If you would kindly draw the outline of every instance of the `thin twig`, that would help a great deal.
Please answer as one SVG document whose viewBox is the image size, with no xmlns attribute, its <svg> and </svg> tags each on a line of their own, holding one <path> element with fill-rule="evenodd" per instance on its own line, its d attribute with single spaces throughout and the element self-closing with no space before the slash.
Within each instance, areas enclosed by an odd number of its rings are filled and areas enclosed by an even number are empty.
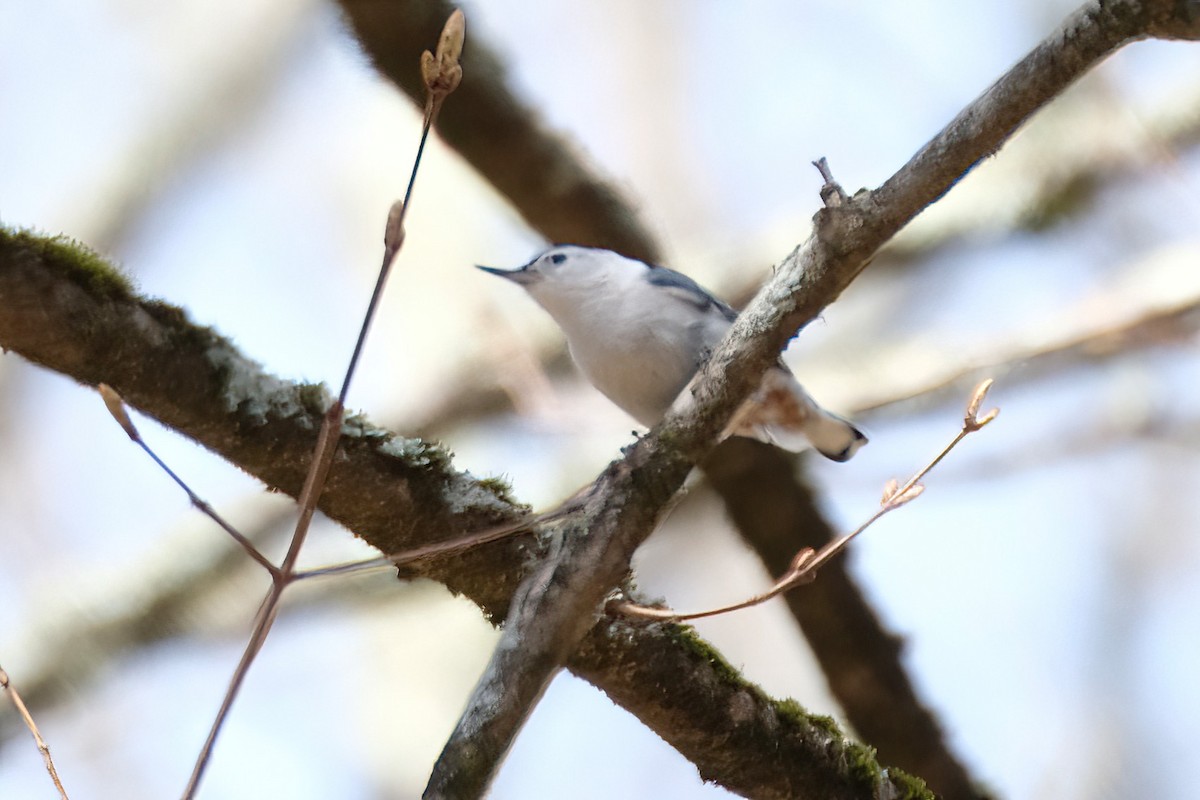
<svg viewBox="0 0 1200 800">
<path fill-rule="evenodd" d="M 436 56 L 428 51 L 423 52 L 420 67 L 429 95 L 421 136 L 404 197 L 389 209 L 385 230 L 382 264 L 337 398 L 326 412 L 298 503 L 300 510 L 293 536 L 281 567 L 272 573 L 273 583 L 262 604 L 250 638 L 228 686 L 220 708 L 198 757 L 183 796 L 187 800 L 194 798 L 225 720 L 253 662 L 268 636 L 277 614 L 283 590 L 295 580 L 295 567 L 328 476 L 340 438 L 346 398 L 365 343 L 366 336 L 376 314 L 387 277 L 404 240 L 404 220 L 407 214 L 426 141 L 443 101 L 459 84 L 463 73 L 459 64 L 465 32 L 463 13 L 456 9 L 447 21 L 438 44 Z"/>
<path fill-rule="evenodd" d="M 594 484 L 588 484 L 575 492 L 552 509 L 505 524 L 470 533 L 451 540 L 435 542 L 395 553 L 364 560 L 323 567 L 294 573 L 291 579 L 298 580 L 369 571 L 383 567 L 403 565 L 436 557 L 445 556 L 467 551 L 483 545 L 515 535 L 532 531 L 539 526 L 562 519 L 580 510 L 595 490 Z"/>
<path fill-rule="evenodd" d="M 385 229 L 385 247 L 382 264 L 346 372 L 338 399 L 341 404 L 345 403 L 352 378 L 358 364 L 368 331 L 376 313 L 388 275 L 405 238 L 404 222 L 408 212 L 418 170 L 430 132 L 433 127 L 445 99 L 462 81 L 462 69 L 459 63 L 465 34 L 465 20 L 461 10 L 455 10 L 447 20 L 438 43 L 436 55 L 427 50 L 422 53 L 420 66 L 426 89 L 426 101 L 422 130 L 414 163 L 404 196 L 390 208 Z"/>
<path fill-rule="evenodd" d="M 297 502 L 300 512 L 290 545 L 281 568 L 283 583 L 290 580 L 302 546 L 305 540 L 316 509 L 317 502 L 326 482 L 340 437 L 341 424 L 344 416 L 344 407 L 340 399 L 333 403 L 324 416 L 309 471 Z"/>
<path fill-rule="evenodd" d="M 249 555 L 275 578 L 279 576 L 279 569 L 266 558 L 250 540 L 218 514 L 212 506 L 204 500 L 175 472 L 171 469 L 143 439 L 129 416 L 123 400 L 119 394 L 107 384 L 101 383 L 97 388 L 109 412 L 133 442 L 141 448 L 187 495 L 193 506 L 211 519 L 234 539 Z"/>
<path fill-rule="evenodd" d="M 389 555 L 296 572 L 292 574 L 292 581 L 357 573 L 406 564 L 438 556 L 445 556 L 467 551 L 479 546 L 506 538 L 515 534 L 529 531 L 545 518 L 540 516 L 508 524 L 494 527 L 445 542 L 437 542 Z"/>
<path fill-rule="evenodd" d="M 299 499 L 300 513 L 289 549 L 281 568 L 272 573 L 272 585 L 261 606 L 249 640 L 228 685 L 220 707 L 214 719 L 205 742 L 196 761 L 183 796 L 188 799 L 195 797 L 220 732 L 252 664 L 264 644 L 276 617 L 283 591 L 292 579 L 293 568 L 315 512 L 317 498 L 327 476 L 338 439 L 332 430 L 339 430 L 343 411 L 340 401 L 336 401 L 325 416 L 311 467 Z"/>
<path fill-rule="evenodd" d="M 47 743 L 42 736 L 32 716 L 15 687 L 11 683 L 8 673 L 0 666 L 0 686 L 9 696 L 27 728 L 30 732 L 42 757 L 49 775 L 62 800 L 68 800 L 68 795 L 59 777 Z"/>
<path fill-rule="evenodd" d="M 611 613 L 648 620 L 681 622 L 719 615 L 759 605 L 791 589 L 815 580 L 818 569 L 845 549 L 850 542 L 885 515 L 916 499 L 924 490 L 921 480 L 949 454 L 966 436 L 979 430 L 996 418 L 1000 410 L 993 409 L 980 418 L 979 410 L 993 382 L 990 378 L 980 383 L 971 395 L 961 428 L 953 439 L 928 463 L 909 478 L 902 486 L 893 479 L 888 482 L 879 508 L 855 529 L 831 541 L 817 551 L 807 547 L 796 554 L 789 569 L 769 590 L 733 604 L 697 612 L 682 613 L 668 609 L 646 606 L 619 599 L 610 600 L 606 607 Z"/>
<path fill-rule="evenodd" d="M 661 260 L 661 250 L 641 219 L 640 204 L 632 201 L 627 192 L 600 175 L 565 134 L 546 123 L 540 110 L 513 88 L 507 58 L 491 47 L 486 40 L 475 38 L 464 58 L 465 77 L 456 93 L 462 96 L 439 116 L 438 131 L 443 141 L 516 208 L 522 218 L 548 241 L 605 247 L 653 263 Z M 428 88 L 411 67 L 412 57 L 421 52 L 427 39 L 438 36 L 438 30 L 453 8 L 449 0 L 358 2 L 342 0 L 339 5 L 358 42 L 381 75 L 393 82 L 421 109 L 428 104 Z"/>
</svg>

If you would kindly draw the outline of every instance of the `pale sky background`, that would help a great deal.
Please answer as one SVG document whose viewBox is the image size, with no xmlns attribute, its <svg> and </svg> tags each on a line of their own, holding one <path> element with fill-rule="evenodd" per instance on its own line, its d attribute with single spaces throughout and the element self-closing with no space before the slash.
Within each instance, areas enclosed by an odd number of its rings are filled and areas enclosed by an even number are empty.
<svg viewBox="0 0 1200 800">
<path fill-rule="evenodd" d="M 996 370 L 1000 419 L 931 475 L 924 498 L 883 521 L 854 547 L 851 568 L 891 628 L 907 638 L 906 665 L 971 771 L 1005 798 L 1194 797 L 1194 744 L 1200 737 L 1200 580 L 1197 340 L 1190 338 L 1036 373 L 1019 362 Z M 411 104 L 371 71 L 331 5 L 310 0 L 167 4 L 136 0 L 0 2 L 0 221 L 90 242 L 124 267 L 143 292 L 181 305 L 287 379 L 340 381 L 375 275 L 386 208 L 404 189 L 419 123 Z M 824 155 L 846 189 L 877 185 L 1074 8 L 1072 3 L 574 2 L 465 3 L 469 37 L 486 38 L 507 61 L 515 87 L 634 200 L 676 266 L 719 292 L 744 289 L 806 236 L 820 181 L 809 162 Z M 815 395 L 847 412 L 1028 343 L 1200 295 L 1200 156 L 1164 146 L 1160 131 L 1175 116 L 1200 114 L 1200 45 L 1144 42 L 1113 57 L 918 223 L 913 239 L 956 225 L 977 232 L 911 266 L 869 272 L 793 344 L 788 356 Z M 495 638 L 474 607 L 429 584 L 404 585 L 378 575 L 358 578 L 328 598 L 319 586 L 297 590 L 236 704 L 202 793 L 203 798 L 416 798 Z M 48 669 L 72 631 L 136 607 L 194 563 L 232 546 L 110 421 L 96 394 L 10 354 L 0 357 L 0 662 L 20 687 Z M 401 432 L 451 380 L 499 368 L 497 340 L 536 352 L 555 340 L 552 326 L 527 298 L 470 266 L 520 264 L 545 243 L 454 155 L 435 142 L 422 168 L 405 245 L 349 402 Z M 57 706 L 33 709 L 72 797 L 160 798 L 179 795 L 238 656 L 266 579 L 246 570 L 179 623 L 185 635 L 110 659 Z M 664 798 L 729 796 L 591 686 L 563 675 L 552 686 L 502 770 L 491 797 Z M 574 380 L 537 399 L 543 414 L 471 420 L 445 435 L 459 469 L 511 478 L 518 498 L 544 508 L 588 480 L 629 441 L 630 420 Z M 769 580 L 725 525 L 719 503 L 697 491 L 640 553 L 642 586 L 687 609 L 737 599 Z M 962 408 L 955 400 L 899 405 L 859 417 L 873 441 L 850 465 L 810 464 L 832 519 L 848 529 L 873 510 L 885 480 L 909 474 L 955 433 Z M 753 680 L 816 711 L 838 714 L 785 609 L 769 606 L 698 626 Z M 144 418 L 145 437 L 208 500 L 246 528 L 287 506 L 230 466 Z M 1046 178 L 1078 164 L 1123 168 L 1076 217 L 1044 230 L 1011 231 L 1011 222 Z M 24 730 L 0 744 L 0 798 L 56 797 Z M 345 531 L 325 525 L 304 557 L 313 565 L 366 553 Z"/>
</svg>

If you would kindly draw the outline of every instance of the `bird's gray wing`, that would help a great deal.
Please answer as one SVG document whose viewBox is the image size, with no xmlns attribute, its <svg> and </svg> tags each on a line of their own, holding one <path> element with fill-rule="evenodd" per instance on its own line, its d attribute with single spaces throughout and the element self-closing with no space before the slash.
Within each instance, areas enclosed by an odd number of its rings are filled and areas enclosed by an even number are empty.
<svg viewBox="0 0 1200 800">
<path fill-rule="evenodd" d="M 653 285 L 660 288 L 664 293 L 688 303 L 703 311 L 711 311 L 719 314 L 730 323 L 738 316 L 736 311 L 704 289 L 688 276 L 664 267 L 649 265 L 647 280 Z"/>
</svg>

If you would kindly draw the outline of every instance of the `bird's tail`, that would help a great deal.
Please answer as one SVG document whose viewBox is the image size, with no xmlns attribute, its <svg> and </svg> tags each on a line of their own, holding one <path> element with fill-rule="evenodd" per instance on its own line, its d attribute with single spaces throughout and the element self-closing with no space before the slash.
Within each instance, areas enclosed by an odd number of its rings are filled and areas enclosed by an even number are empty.
<svg viewBox="0 0 1200 800">
<path fill-rule="evenodd" d="M 868 440 L 864 434 L 846 419 L 823 408 L 811 397 L 790 372 L 781 367 L 768 371 L 762 385 L 737 412 L 728 430 L 728 434 L 747 436 L 776 444 L 788 450 L 798 451 L 809 445 L 829 459 L 840 462 L 848 461 Z"/>
</svg>

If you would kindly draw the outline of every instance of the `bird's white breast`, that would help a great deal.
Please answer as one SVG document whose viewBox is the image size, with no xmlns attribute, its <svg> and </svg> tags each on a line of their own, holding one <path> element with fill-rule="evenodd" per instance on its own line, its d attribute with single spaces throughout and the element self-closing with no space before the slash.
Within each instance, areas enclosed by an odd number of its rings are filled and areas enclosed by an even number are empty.
<svg viewBox="0 0 1200 800">
<path fill-rule="evenodd" d="M 581 299 L 565 320 L 548 307 L 566 334 L 572 357 L 594 386 L 642 424 L 650 426 L 658 422 L 694 373 L 706 348 L 714 348 L 730 324 L 716 313 L 699 315 L 695 307 L 665 292 L 651 290 L 646 292 L 628 293 L 615 308 L 610 302 L 600 306 L 597 299 Z"/>
</svg>

